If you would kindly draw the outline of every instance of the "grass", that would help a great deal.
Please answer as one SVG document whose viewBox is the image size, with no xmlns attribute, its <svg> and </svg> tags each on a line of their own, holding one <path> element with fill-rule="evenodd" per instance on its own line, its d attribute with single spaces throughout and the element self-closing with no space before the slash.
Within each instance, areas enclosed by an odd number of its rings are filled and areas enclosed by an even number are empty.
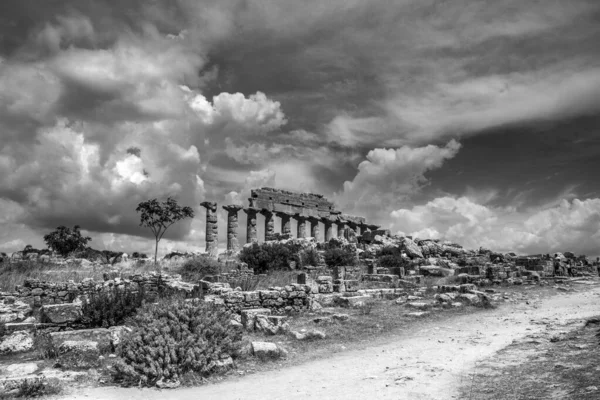
<svg viewBox="0 0 600 400">
<path fill-rule="evenodd" d="M 112 265 L 105 265 L 86 267 L 79 266 L 72 264 L 61 265 L 57 264 L 42 263 L 35 261 L 23 261 L 7 262 L 0 264 L 0 291 L 5 291 L 10 292 L 14 290 L 16 285 L 22 285 L 26 279 L 33 279 L 46 280 L 56 282 L 65 282 L 71 280 L 76 282 L 80 282 L 84 279 L 91 278 L 97 281 L 103 281 L 103 275 L 105 272 L 118 270 L 123 277 L 133 274 L 152 272 L 175 273 L 181 265 L 182 261 L 172 261 L 168 260 L 162 261 L 156 266 L 151 262 L 141 264 L 134 260 L 130 260 Z"/>
<path fill-rule="evenodd" d="M 23 398 L 33 398 L 52 395 L 56 395 L 62 392 L 62 385 L 58 379 L 38 378 L 24 379 L 22 383 L 13 390 L 0 394 L 0 399 Z"/>
</svg>

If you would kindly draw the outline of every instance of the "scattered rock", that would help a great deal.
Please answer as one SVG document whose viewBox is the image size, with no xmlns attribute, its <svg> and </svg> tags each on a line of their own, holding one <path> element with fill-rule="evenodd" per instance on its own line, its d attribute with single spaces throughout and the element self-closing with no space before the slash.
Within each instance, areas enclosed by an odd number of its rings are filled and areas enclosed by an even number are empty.
<svg viewBox="0 0 600 400">
<path fill-rule="evenodd" d="M 310 331 L 302 332 L 292 331 L 291 334 L 298 340 L 306 340 L 321 339 L 325 339 L 327 335 L 323 332 L 318 330 L 308 330 Z"/>
<path fill-rule="evenodd" d="M 156 387 L 157 387 L 161 389 L 173 389 L 177 388 L 181 386 L 181 382 L 178 380 L 164 380 L 164 378 L 161 378 L 160 380 L 156 382 Z"/>
</svg>

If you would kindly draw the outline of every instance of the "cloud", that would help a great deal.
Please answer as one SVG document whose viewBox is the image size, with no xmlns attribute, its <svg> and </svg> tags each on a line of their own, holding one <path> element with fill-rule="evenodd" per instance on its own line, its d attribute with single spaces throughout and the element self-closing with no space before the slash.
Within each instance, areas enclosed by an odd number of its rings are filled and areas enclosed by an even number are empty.
<svg viewBox="0 0 600 400">
<path fill-rule="evenodd" d="M 372 215 L 382 207 L 389 207 L 416 192 L 428 182 L 425 173 L 430 170 L 441 167 L 445 160 L 455 157 L 460 148 L 460 144 L 452 139 L 445 147 L 439 147 L 432 145 L 414 148 L 406 146 L 396 149 L 375 148 L 367 154 L 366 159 L 358 165 L 358 171 L 353 180 L 344 182 L 343 191 L 335 196 L 339 203 L 345 203 L 345 207 L 366 212 Z"/>
<path fill-rule="evenodd" d="M 391 211 L 392 229 L 398 233 L 412 235 L 421 239 L 432 238 L 451 240 L 467 247 L 476 249 L 481 246 L 504 252 L 516 252 L 523 254 L 548 253 L 570 251 L 591 256 L 598 255 L 597 243 L 600 238 L 600 199 L 574 200 L 564 200 L 559 204 L 550 208 L 521 212 L 508 208 L 484 206 L 467 197 L 442 197 L 408 209 L 400 209 Z"/>
</svg>

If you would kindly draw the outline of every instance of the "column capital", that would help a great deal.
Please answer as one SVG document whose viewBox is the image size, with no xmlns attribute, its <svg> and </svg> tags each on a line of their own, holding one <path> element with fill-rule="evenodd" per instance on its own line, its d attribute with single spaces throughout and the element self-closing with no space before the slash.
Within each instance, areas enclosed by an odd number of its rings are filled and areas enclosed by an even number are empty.
<svg viewBox="0 0 600 400">
<path fill-rule="evenodd" d="M 274 214 L 274 212 L 266 209 L 263 209 L 259 211 L 259 213 L 265 216 L 273 216 Z"/>
<path fill-rule="evenodd" d="M 204 201 L 199 204 L 208 210 L 215 212 L 217 211 L 217 203 L 215 202 Z"/>
<path fill-rule="evenodd" d="M 229 205 L 223 205 L 222 208 L 227 211 L 230 212 L 239 212 L 243 207 L 244 206 L 233 204 Z"/>
</svg>

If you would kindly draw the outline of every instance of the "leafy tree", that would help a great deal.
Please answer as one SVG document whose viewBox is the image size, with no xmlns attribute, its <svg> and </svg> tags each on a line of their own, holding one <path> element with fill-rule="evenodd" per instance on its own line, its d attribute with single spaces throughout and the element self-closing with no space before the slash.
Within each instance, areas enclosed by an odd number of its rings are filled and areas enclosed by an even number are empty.
<svg viewBox="0 0 600 400">
<path fill-rule="evenodd" d="M 75 225 L 72 230 L 64 226 L 60 226 L 54 231 L 44 236 L 44 240 L 48 247 L 65 257 L 72 252 L 85 249 L 88 242 L 92 240 L 91 237 L 85 237 L 81 235 L 80 229 L 79 225 Z"/>
<path fill-rule="evenodd" d="M 154 262 L 157 263 L 157 250 L 159 242 L 168 228 L 175 223 L 185 218 L 193 218 L 194 214 L 192 208 L 186 206 L 180 207 L 175 200 L 170 197 L 162 203 L 155 199 L 139 203 L 135 211 L 141 213 L 141 219 L 140 226 L 144 226 L 150 228 L 155 237 L 155 251 Z"/>
</svg>

